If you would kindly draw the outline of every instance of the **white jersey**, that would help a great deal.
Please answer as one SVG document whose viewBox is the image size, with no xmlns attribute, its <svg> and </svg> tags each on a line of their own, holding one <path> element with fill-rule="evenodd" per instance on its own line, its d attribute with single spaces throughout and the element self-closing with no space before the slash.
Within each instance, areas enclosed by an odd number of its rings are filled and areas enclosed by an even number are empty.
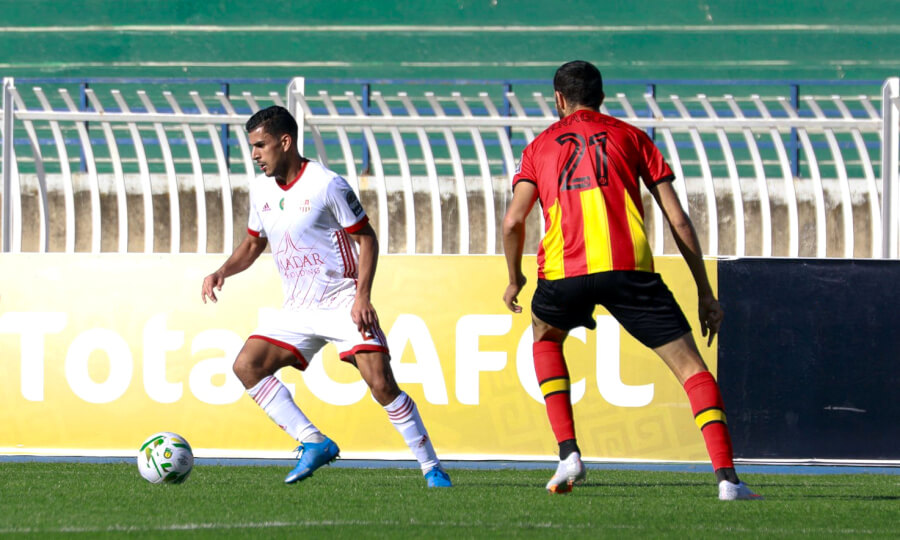
<svg viewBox="0 0 900 540">
<path fill-rule="evenodd" d="M 358 262 L 357 247 L 347 234 L 361 229 L 369 221 L 357 197 L 345 179 L 317 162 L 306 161 L 296 179 L 284 186 L 279 185 L 275 179 L 261 175 L 251 183 L 248 234 L 268 238 L 273 258 L 283 281 L 284 309 L 296 311 L 310 309 L 330 309 L 351 306 L 355 297 Z"/>
</svg>

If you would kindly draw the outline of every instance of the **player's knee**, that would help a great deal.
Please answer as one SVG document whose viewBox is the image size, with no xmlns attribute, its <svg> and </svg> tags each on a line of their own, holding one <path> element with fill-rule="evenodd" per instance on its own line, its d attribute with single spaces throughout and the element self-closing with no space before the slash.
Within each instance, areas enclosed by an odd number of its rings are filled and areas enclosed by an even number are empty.
<svg viewBox="0 0 900 540">
<path fill-rule="evenodd" d="M 253 356 L 242 351 L 238 355 L 233 364 L 232 369 L 234 373 L 237 377 L 247 388 L 251 387 L 267 375 L 262 359 Z"/>
<path fill-rule="evenodd" d="M 389 380 L 385 378 L 379 378 L 379 379 L 371 382 L 370 386 L 374 399 L 382 405 L 386 405 L 391 403 L 399 396 L 400 392 L 399 388 L 394 380 Z"/>
<path fill-rule="evenodd" d="M 252 371 L 248 362 L 245 356 L 239 354 L 232 366 L 232 370 L 239 380 L 246 385 Z"/>
<path fill-rule="evenodd" d="M 542 341 L 554 341 L 562 343 L 565 339 L 567 335 L 566 331 L 556 328 L 549 324 L 542 321 L 533 315 L 532 318 L 532 323 L 533 339 L 535 342 Z"/>
</svg>

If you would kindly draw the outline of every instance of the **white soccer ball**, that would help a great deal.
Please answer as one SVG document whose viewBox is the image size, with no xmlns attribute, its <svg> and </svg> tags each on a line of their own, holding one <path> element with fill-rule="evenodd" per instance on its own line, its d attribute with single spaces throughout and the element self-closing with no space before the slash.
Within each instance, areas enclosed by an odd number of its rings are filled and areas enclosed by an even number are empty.
<svg viewBox="0 0 900 540">
<path fill-rule="evenodd" d="M 141 446 L 137 455 L 137 464 L 141 476 L 151 483 L 168 483 L 179 484 L 184 482 L 188 477 L 192 469 L 194 460 L 192 450 L 188 442 L 180 435 L 170 432 L 161 432 L 148 437 Z"/>
</svg>

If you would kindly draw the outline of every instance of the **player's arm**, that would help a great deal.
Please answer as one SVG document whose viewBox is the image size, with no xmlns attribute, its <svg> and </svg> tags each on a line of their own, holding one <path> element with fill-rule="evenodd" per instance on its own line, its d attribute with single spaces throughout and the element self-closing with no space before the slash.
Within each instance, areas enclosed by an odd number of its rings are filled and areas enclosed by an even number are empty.
<svg viewBox="0 0 900 540">
<path fill-rule="evenodd" d="M 711 287 L 703 260 L 702 249 L 694 227 L 690 219 L 681 206 L 671 182 L 666 180 L 650 186 L 650 190 L 660 207 L 662 212 L 669 224 L 676 243 L 691 272 L 698 290 L 699 316 L 703 336 L 708 336 L 708 345 L 711 345 L 714 336 L 718 333 L 723 317 L 723 313 Z"/>
<path fill-rule="evenodd" d="M 518 304 L 518 294 L 527 281 L 521 269 L 525 238 L 525 222 L 538 196 L 537 186 L 529 181 L 523 180 L 517 182 L 513 189 L 513 197 L 502 222 L 502 231 L 504 251 L 507 264 L 509 281 L 503 296 L 504 302 L 509 310 L 516 313 L 522 312 L 522 308 Z"/>
<path fill-rule="evenodd" d="M 364 226 L 350 234 L 359 247 L 359 258 L 356 296 L 351 311 L 351 318 L 361 332 L 376 325 L 378 320 L 376 312 L 371 302 L 371 293 L 379 252 L 379 247 L 376 234 L 370 223 L 366 222 Z"/>
<path fill-rule="evenodd" d="M 226 278 L 238 273 L 250 267 L 253 263 L 265 249 L 267 244 L 267 237 L 255 236 L 249 233 L 220 268 L 205 278 L 203 282 L 201 297 L 205 304 L 208 296 L 214 303 L 218 300 L 213 289 L 221 290 Z"/>
</svg>

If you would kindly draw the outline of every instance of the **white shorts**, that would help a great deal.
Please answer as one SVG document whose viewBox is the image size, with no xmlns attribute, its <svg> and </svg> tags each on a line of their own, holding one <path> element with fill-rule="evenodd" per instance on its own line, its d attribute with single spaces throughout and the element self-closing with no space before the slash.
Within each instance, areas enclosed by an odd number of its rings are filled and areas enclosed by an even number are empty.
<svg viewBox="0 0 900 540">
<path fill-rule="evenodd" d="M 381 352 L 389 355 L 387 340 L 379 326 L 371 332 L 360 332 L 351 317 L 349 307 L 336 309 L 293 311 L 283 309 L 261 321 L 259 326 L 248 339 L 261 339 L 292 352 L 298 361 L 293 366 L 302 371 L 317 352 L 328 343 L 335 344 L 341 360 L 351 361 L 356 353 L 370 351 Z"/>
</svg>

